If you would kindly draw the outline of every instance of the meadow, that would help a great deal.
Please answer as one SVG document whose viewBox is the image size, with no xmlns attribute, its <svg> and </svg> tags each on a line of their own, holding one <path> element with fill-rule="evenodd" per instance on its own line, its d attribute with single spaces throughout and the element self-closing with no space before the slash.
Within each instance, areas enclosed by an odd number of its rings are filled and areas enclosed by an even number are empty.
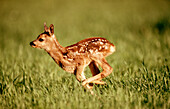
<svg viewBox="0 0 170 109">
<path fill-rule="evenodd" d="M 168 0 L 113 0 L 29 0 L 25 1 L 21 0 L 0 0 L 0 15 L 0 108 L 3 109 L 18 108 L 22 109 L 26 108 L 65 109 L 145 109 L 149 108 L 154 109 L 170 109 L 170 22 L 170 1 Z M 97 96 L 92 96 L 89 92 L 84 90 L 80 83 L 76 80 L 75 76 L 66 72 L 59 68 L 48 54 L 42 50 L 30 47 L 29 43 L 38 37 L 37 36 L 44 31 L 43 23 L 47 21 L 47 25 L 54 24 L 54 32 L 58 40 L 62 46 L 68 46 L 86 38 L 98 36 L 106 38 L 116 46 L 116 52 L 108 57 L 106 58 L 109 64 L 113 67 L 113 71 L 108 77 L 103 79 L 108 85 L 95 85 L 93 90 Z M 91 77 L 89 67 L 84 71 L 87 77 Z"/>
</svg>

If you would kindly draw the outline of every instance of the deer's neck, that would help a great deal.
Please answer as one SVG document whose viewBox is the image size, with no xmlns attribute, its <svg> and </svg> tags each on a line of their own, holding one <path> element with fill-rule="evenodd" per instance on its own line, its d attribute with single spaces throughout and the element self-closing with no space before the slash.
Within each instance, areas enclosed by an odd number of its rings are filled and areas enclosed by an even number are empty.
<svg viewBox="0 0 170 109">
<path fill-rule="evenodd" d="M 55 37 L 54 40 L 52 41 L 54 41 L 51 46 L 49 50 L 46 50 L 47 52 L 53 59 L 58 65 L 59 63 L 62 59 L 63 58 L 63 54 L 65 51 L 65 47 L 62 47 L 59 43 Z"/>
</svg>

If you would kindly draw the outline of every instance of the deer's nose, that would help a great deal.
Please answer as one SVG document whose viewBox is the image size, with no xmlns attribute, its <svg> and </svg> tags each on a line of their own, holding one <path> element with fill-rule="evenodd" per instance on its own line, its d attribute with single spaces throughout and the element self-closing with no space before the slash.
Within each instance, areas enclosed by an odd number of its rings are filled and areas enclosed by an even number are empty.
<svg viewBox="0 0 170 109">
<path fill-rule="evenodd" d="M 31 47 L 32 46 L 37 46 L 32 42 L 30 42 Z"/>
</svg>

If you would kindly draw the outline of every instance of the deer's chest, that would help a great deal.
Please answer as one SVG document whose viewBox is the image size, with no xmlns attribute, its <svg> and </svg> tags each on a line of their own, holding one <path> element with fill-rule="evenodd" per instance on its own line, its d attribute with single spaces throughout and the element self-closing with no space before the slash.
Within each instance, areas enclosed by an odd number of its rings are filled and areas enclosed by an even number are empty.
<svg viewBox="0 0 170 109">
<path fill-rule="evenodd" d="M 76 66 L 75 65 L 70 63 L 64 62 L 59 61 L 58 64 L 61 68 L 67 72 L 72 73 L 74 73 Z"/>
</svg>

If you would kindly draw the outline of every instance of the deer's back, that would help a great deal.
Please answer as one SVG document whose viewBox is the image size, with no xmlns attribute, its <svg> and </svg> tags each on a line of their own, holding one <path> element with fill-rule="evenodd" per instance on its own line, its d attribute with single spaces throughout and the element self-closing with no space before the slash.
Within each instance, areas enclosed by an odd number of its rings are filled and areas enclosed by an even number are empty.
<svg viewBox="0 0 170 109">
<path fill-rule="evenodd" d="M 94 38 L 89 38 L 82 40 L 77 43 L 70 46 L 67 46 L 66 49 L 67 53 L 72 53 L 74 55 L 91 55 L 102 54 L 103 56 L 107 56 L 111 54 L 115 51 L 115 47 L 114 45 L 104 38 L 96 37 L 92 37 Z"/>
</svg>

